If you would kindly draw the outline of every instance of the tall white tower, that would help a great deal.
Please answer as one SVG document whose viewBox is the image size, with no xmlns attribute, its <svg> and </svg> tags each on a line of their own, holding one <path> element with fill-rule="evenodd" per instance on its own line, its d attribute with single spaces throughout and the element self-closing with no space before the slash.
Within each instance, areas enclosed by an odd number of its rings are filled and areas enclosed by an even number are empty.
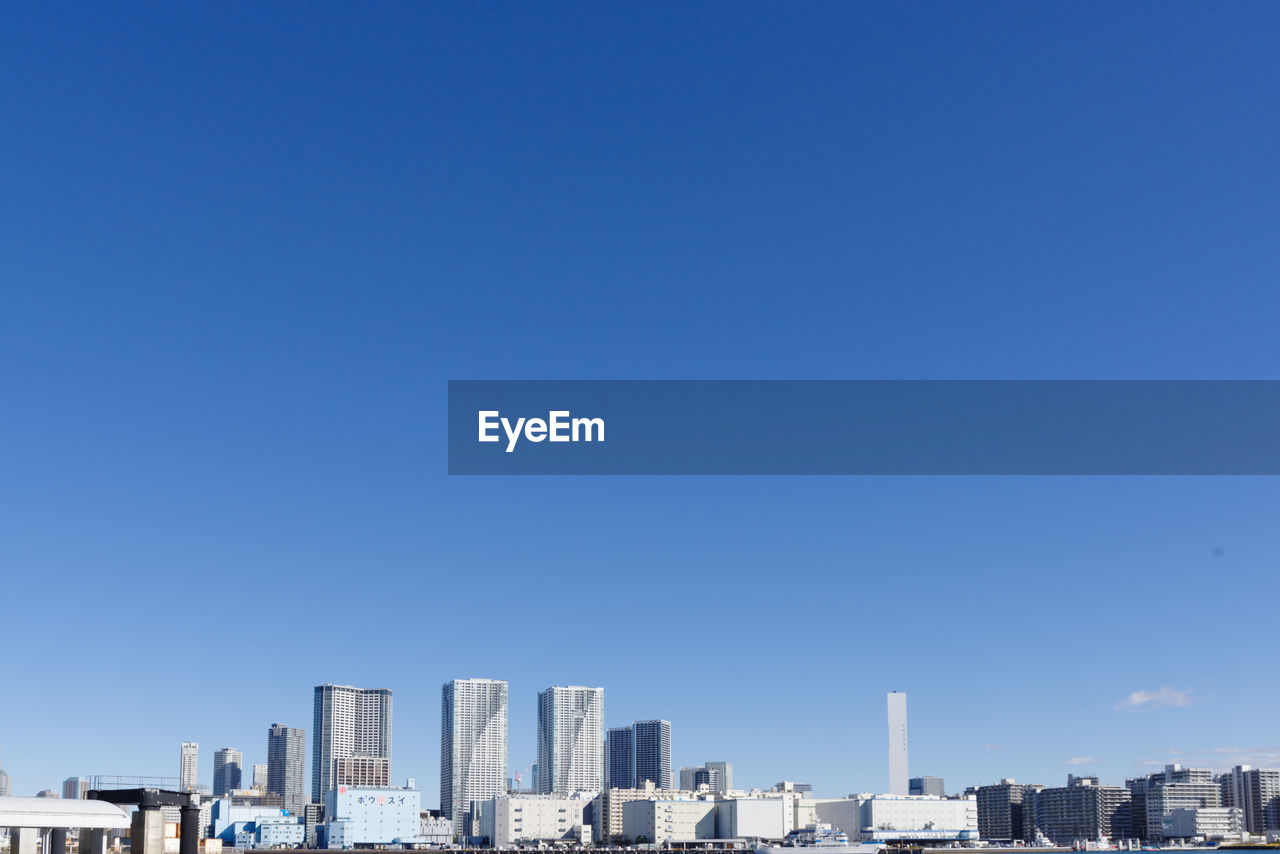
<svg viewBox="0 0 1280 854">
<path fill-rule="evenodd" d="M 392 739 L 392 691 L 385 689 L 361 689 L 349 686 L 326 684 L 315 687 L 312 769 L 312 802 L 323 802 L 328 791 L 335 787 L 337 760 L 356 757 L 385 759 L 389 769 Z"/>
<path fill-rule="evenodd" d="M 477 803 L 501 796 L 505 790 L 508 754 L 508 683 L 503 680 L 477 679 L 456 679 L 442 685 L 441 750 L 441 809 L 443 816 L 453 822 L 454 832 L 464 835 L 464 816 Z"/>
<path fill-rule="evenodd" d="M 897 691 L 887 694 L 888 731 L 889 737 L 889 793 L 897 795 L 909 795 L 908 758 L 908 740 L 906 694 Z"/>
<path fill-rule="evenodd" d="M 183 742 L 181 749 L 179 786 L 181 791 L 190 792 L 195 790 L 197 783 L 198 742 Z"/>
<path fill-rule="evenodd" d="M 538 694 L 538 732 L 537 736 L 538 792 L 565 797 L 580 791 L 600 791 L 603 787 L 603 688 L 574 686 L 566 687 L 554 686 Z"/>
</svg>

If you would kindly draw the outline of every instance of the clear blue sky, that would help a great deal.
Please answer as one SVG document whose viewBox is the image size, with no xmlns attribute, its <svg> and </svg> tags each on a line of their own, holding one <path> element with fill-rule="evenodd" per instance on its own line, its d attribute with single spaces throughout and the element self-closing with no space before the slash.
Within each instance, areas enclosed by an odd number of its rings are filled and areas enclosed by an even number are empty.
<svg viewBox="0 0 1280 854">
<path fill-rule="evenodd" d="M 910 693 L 911 772 L 944 776 L 952 789 L 1005 776 L 1051 784 L 1083 770 L 1116 782 L 1156 761 L 1280 763 L 1273 664 L 1280 481 L 1266 478 L 450 478 L 445 475 L 445 388 L 449 378 L 1276 378 L 1280 347 L 1280 5 L 1248 3 L 574 4 L 6 4 L 0 11 L 0 681 L 0 759 L 25 795 L 78 773 L 176 774 L 181 740 L 201 742 L 201 781 L 211 781 L 213 749 L 232 744 L 260 763 L 272 721 L 311 728 L 311 686 L 327 680 L 395 691 L 394 770 L 437 799 L 440 683 L 468 675 L 511 680 L 511 768 L 535 757 L 535 692 L 553 683 L 605 685 L 607 725 L 660 716 L 672 720 L 675 764 L 727 758 L 746 786 L 798 778 L 833 796 L 887 785 L 884 691 Z M 1139 690 L 1165 699 L 1117 709 Z"/>
</svg>

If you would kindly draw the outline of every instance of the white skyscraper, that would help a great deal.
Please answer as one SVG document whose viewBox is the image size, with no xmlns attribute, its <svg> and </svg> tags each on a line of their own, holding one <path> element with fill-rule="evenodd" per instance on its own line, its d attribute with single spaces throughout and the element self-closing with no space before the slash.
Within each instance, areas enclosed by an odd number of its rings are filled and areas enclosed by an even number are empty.
<svg viewBox="0 0 1280 854">
<path fill-rule="evenodd" d="M 315 687 L 312 774 L 312 801 L 320 803 L 334 786 L 337 759 L 353 757 L 380 757 L 386 759 L 389 773 L 391 750 L 392 692 L 386 689 L 360 689 L 348 686 L 327 684 Z"/>
<path fill-rule="evenodd" d="M 906 693 L 892 692 L 887 695 L 889 743 L 889 794 L 909 795 L 908 759 L 908 743 Z"/>
<path fill-rule="evenodd" d="M 600 791 L 603 787 L 603 688 L 555 686 L 538 695 L 538 731 L 537 736 L 538 792 L 566 797 L 577 791 Z"/>
<path fill-rule="evenodd" d="M 464 834 L 463 818 L 474 804 L 501 796 L 505 790 L 508 754 L 508 682 L 501 680 L 479 679 L 456 679 L 442 685 L 441 776 L 441 809 L 443 816 L 452 820 L 455 833 Z"/>
<path fill-rule="evenodd" d="M 181 749 L 179 784 L 180 790 L 186 792 L 194 791 L 197 784 L 198 742 L 183 742 Z"/>
</svg>

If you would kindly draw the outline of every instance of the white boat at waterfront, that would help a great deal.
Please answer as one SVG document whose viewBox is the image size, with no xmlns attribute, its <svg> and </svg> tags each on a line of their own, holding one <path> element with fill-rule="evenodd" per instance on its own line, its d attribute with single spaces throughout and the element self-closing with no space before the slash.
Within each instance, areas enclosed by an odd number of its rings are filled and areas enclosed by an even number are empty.
<svg viewBox="0 0 1280 854">
<path fill-rule="evenodd" d="M 808 826 L 802 830 L 792 831 L 780 845 L 762 845 L 756 848 L 756 854 L 878 854 L 885 849 L 883 845 L 875 843 L 850 843 L 846 832 L 833 828 L 830 824 L 821 823 Z"/>
</svg>

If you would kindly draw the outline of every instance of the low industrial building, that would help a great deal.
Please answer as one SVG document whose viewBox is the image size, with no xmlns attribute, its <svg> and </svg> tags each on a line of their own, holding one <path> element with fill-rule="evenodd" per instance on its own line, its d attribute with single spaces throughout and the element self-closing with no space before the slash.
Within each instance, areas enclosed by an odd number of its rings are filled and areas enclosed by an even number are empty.
<svg viewBox="0 0 1280 854">
<path fill-rule="evenodd" d="M 714 800 L 678 800 L 672 801 L 651 799 L 627 802 L 623 806 L 623 836 L 636 842 L 661 845 L 670 842 L 681 842 L 717 838 L 716 826 L 717 804 Z"/>
<path fill-rule="evenodd" d="M 340 785 L 326 794 L 323 842 L 326 848 L 349 848 L 372 845 L 415 844 L 421 842 L 420 792 L 414 789 L 394 788 L 359 788 Z"/>
<path fill-rule="evenodd" d="M 1240 837 L 1244 830 L 1244 812 L 1240 807 L 1206 807 L 1202 808 L 1176 808 L 1162 819 L 1164 839 L 1189 839 L 1220 840 Z"/>
<path fill-rule="evenodd" d="M 546 795 L 530 795 L 490 799 L 480 805 L 480 832 L 494 848 L 508 848 L 518 844 L 567 841 L 583 844 L 591 842 L 591 829 L 589 824 L 584 824 L 583 815 L 587 800 L 580 798 L 563 798 Z"/>
<path fill-rule="evenodd" d="M 974 797 L 952 798 L 883 794 L 857 794 L 845 799 L 815 801 L 816 821 L 827 823 L 847 834 L 851 842 L 964 842 L 978 840 L 977 806 Z"/>
</svg>

